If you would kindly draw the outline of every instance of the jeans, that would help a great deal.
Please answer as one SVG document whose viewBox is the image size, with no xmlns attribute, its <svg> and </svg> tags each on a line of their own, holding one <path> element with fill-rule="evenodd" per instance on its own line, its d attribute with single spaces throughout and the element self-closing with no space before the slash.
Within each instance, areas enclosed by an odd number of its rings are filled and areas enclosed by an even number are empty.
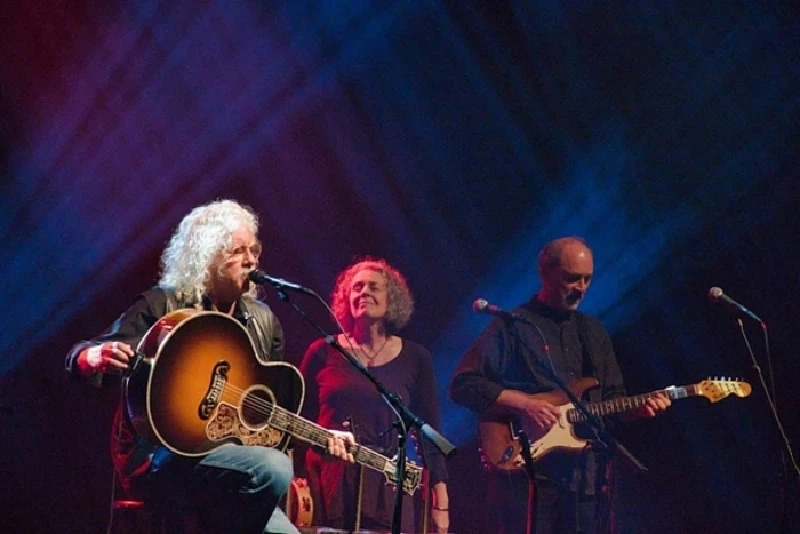
<svg viewBox="0 0 800 534">
<path fill-rule="evenodd" d="M 151 468 L 147 474 L 132 481 L 135 489 L 157 499 L 164 504 L 197 510 L 205 527 L 211 532 L 227 532 L 285 534 L 300 534 L 278 505 L 280 499 L 287 491 L 293 477 L 293 469 L 290 459 L 279 450 L 258 446 L 245 446 L 225 444 L 199 459 L 177 456 L 161 446 L 153 455 Z"/>
</svg>

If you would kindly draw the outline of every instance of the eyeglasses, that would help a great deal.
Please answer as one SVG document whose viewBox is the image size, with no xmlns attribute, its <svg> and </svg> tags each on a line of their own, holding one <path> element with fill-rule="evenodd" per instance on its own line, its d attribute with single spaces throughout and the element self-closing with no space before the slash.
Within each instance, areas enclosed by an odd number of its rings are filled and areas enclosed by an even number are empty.
<svg viewBox="0 0 800 534">
<path fill-rule="evenodd" d="M 254 258 L 259 259 L 262 252 L 262 246 L 259 242 L 249 246 L 242 245 L 232 249 L 227 252 L 230 256 L 235 257 L 244 256 L 246 252 L 250 251 L 249 252 Z"/>
</svg>

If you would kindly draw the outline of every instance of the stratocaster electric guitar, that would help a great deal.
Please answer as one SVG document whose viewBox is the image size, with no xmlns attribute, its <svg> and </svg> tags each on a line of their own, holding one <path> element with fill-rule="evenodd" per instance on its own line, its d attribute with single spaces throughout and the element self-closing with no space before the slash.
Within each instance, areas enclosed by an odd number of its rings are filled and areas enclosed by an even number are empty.
<svg viewBox="0 0 800 534">
<path fill-rule="evenodd" d="M 144 437 L 162 444 L 177 454 L 192 457 L 203 456 L 223 444 L 260 445 L 285 450 L 291 437 L 320 448 L 327 448 L 327 440 L 333 436 L 332 432 L 298 415 L 304 395 L 304 380 L 296 367 L 285 362 L 260 363 L 250 337 L 244 327 L 231 316 L 216 312 L 182 309 L 169 313 L 152 326 L 141 340 L 137 350 L 144 355 L 138 370 L 123 380 L 127 413 L 138 433 Z M 396 461 L 360 445 L 349 448 L 356 462 L 384 474 L 388 482 L 396 485 Z M 421 482 L 422 468 L 413 462 L 408 462 L 402 489 L 412 496 Z"/>
<path fill-rule="evenodd" d="M 585 416 L 575 408 L 564 393 L 554 391 L 532 395 L 559 407 L 560 416 L 556 424 L 545 433 L 515 419 L 501 416 L 488 416 L 479 421 L 479 433 L 482 458 L 487 469 L 511 471 L 522 469 L 524 465 L 521 455 L 521 448 L 517 433 L 520 428 L 525 430 L 531 441 L 530 450 L 534 462 L 554 451 L 578 453 L 585 449 L 590 441 L 576 435 L 575 424 L 585 421 Z M 647 399 L 661 394 L 674 400 L 695 396 L 702 396 L 715 403 L 732 394 L 742 398 L 751 394 L 751 385 L 745 382 L 709 379 L 696 384 L 678 387 L 672 386 L 665 389 L 635 396 L 614 399 L 587 405 L 590 414 L 603 416 L 637 409 L 644 405 Z M 579 399 L 586 390 L 599 386 L 594 378 L 581 378 L 568 385 L 568 389 Z"/>
</svg>

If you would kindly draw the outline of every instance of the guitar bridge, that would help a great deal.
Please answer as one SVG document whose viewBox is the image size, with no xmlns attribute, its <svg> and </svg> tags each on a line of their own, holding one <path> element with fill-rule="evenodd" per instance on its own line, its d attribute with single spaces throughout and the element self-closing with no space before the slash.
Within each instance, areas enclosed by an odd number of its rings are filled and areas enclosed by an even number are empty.
<svg viewBox="0 0 800 534">
<path fill-rule="evenodd" d="M 275 447 L 279 445 L 284 433 L 270 426 L 265 426 L 261 428 L 250 428 L 240 419 L 238 410 L 227 403 L 222 403 L 214 415 L 209 421 L 206 427 L 206 435 L 211 442 L 218 442 L 233 438 L 246 446 L 259 445 L 267 447 Z"/>
</svg>

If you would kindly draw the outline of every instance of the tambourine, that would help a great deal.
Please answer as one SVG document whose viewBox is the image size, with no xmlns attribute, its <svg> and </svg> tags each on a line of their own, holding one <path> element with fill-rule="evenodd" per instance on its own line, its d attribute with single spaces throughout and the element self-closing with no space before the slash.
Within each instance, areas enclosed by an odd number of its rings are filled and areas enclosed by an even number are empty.
<svg viewBox="0 0 800 534">
<path fill-rule="evenodd" d="M 313 519 L 313 501 L 307 480 L 303 478 L 294 478 L 291 483 L 287 493 L 287 508 L 286 513 L 290 521 L 296 526 L 300 527 L 311 526 Z"/>
</svg>

